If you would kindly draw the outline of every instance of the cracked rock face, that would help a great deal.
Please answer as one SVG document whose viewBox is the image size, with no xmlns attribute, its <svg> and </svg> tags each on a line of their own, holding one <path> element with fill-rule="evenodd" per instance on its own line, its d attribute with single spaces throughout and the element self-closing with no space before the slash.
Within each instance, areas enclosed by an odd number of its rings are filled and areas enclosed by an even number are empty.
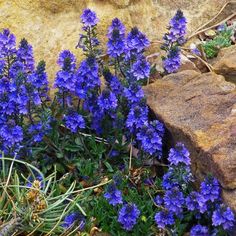
<svg viewBox="0 0 236 236">
<path fill-rule="evenodd" d="M 219 74 L 223 75 L 227 80 L 232 82 L 236 84 L 236 47 L 234 44 L 233 46 L 229 46 L 231 47 L 221 49 L 220 52 L 217 57 L 212 64 L 216 73 Z"/>
<path fill-rule="evenodd" d="M 194 0 L 196 1 L 183 0 L 91 0 L 20 0 L 2 1 L 0 3 L 0 16 L 5 20 L 0 21 L 0 28 L 9 28 L 16 36 L 19 42 L 22 37 L 26 38 L 33 47 L 35 51 L 35 57 L 37 62 L 42 59 L 46 60 L 50 83 L 54 80 L 55 73 L 57 70 L 56 61 L 60 51 L 65 49 L 69 49 L 77 56 L 78 60 L 82 60 L 82 52 L 75 49 L 81 31 L 80 16 L 84 8 L 90 8 L 95 11 L 100 19 L 98 27 L 99 33 L 99 37 L 104 44 L 106 41 L 107 27 L 115 16 L 119 18 L 124 22 L 128 30 L 133 26 L 138 26 L 142 31 L 146 33 L 150 40 L 161 39 L 166 29 L 167 24 L 178 8 L 182 9 L 188 20 L 188 29 L 190 33 L 208 20 L 217 13 L 226 0 Z"/>
<path fill-rule="evenodd" d="M 199 180 L 211 172 L 219 180 L 224 190 L 223 195 L 230 205 L 236 210 L 236 120 L 236 86 L 232 83 L 226 82 L 223 76 L 212 73 L 201 74 L 192 70 L 188 70 L 167 76 L 144 88 L 148 104 L 153 112 L 164 122 L 167 128 L 173 136 L 174 142 L 181 141 L 189 148 L 191 155 L 193 173 Z M 235 197 L 233 201 L 230 197 L 233 193 Z"/>
</svg>

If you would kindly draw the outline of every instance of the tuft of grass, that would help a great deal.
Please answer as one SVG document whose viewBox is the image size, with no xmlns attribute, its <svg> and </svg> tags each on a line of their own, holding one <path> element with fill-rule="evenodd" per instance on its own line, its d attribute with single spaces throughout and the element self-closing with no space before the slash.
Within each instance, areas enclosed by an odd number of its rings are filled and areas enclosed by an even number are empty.
<svg viewBox="0 0 236 236">
<path fill-rule="evenodd" d="M 42 173 L 34 166 L 24 161 L 13 158 L 10 158 L 2 156 L 0 159 L 0 165 L 1 169 L 0 174 L 0 222 L 4 222 L 0 226 L 0 235 L 5 236 L 13 235 L 16 233 L 26 235 L 69 235 L 69 233 L 78 232 L 75 226 L 66 229 L 62 227 L 63 222 L 66 215 L 75 210 L 86 216 L 86 213 L 80 205 L 80 201 L 90 192 L 85 190 L 90 190 L 98 186 L 89 187 L 85 189 L 76 189 L 76 181 L 72 182 L 70 186 L 63 191 L 61 190 L 60 181 L 56 179 L 57 169 L 49 177 L 44 177 Z M 99 184 L 104 186 L 106 182 Z M 23 172 L 16 170 L 26 170 Z"/>
</svg>

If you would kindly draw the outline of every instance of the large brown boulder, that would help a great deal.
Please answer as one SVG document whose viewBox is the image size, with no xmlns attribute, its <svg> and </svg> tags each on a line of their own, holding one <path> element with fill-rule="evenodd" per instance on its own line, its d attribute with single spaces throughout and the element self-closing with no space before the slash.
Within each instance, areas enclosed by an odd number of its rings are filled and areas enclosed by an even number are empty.
<svg viewBox="0 0 236 236">
<path fill-rule="evenodd" d="M 236 194 L 234 190 L 236 189 L 236 86 L 232 83 L 226 82 L 223 76 L 213 73 L 201 74 L 192 70 L 189 70 L 169 75 L 144 88 L 147 98 L 147 102 L 151 109 L 165 124 L 172 135 L 175 142 L 180 141 L 186 144 L 191 153 L 192 159 L 192 169 L 197 179 L 201 179 L 205 176 L 210 173 L 217 177 L 224 189 L 224 197 L 233 200 L 229 203 L 236 210 Z M 234 199 L 230 198 L 233 194 L 235 195 Z"/>
<path fill-rule="evenodd" d="M 128 29 L 135 25 L 145 32 L 151 40 L 157 39 L 161 39 L 169 20 L 175 13 L 178 8 L 182 9 L 188 20 L 188 29 L 190 33 L 214 16 L 227 0 L 196 0 L 194 1 L 184 0 L 94 0 L 13 0 L 9 1 L 5 0 L 0 0 L 0 28 L 9 28 L 12 32 L 16 34 L 18 41 L 24 37 L 28 39 L 35 49 L 36 60 L 45 59 L 47 64 L 47 70 L 49 73 L 49 78 L 52 83 L 54 76 L 57 69 L 56 64 L 57 57 L 60 51 L 64 49 L 69 49 L 73 51 L 80 60 L 83 57 L 81 51 L 75 49 L 81 29 L 80 18 L 83 9 L 88 7 L 96 11 L 100 21 L 98 28 L 99 32 L 99 37 L 105 44 L 107 28 L 113 18 L 118 17 L 125 23 Z"/>
<path fill-rule="evenodd" d="M 234 83 L 236 83 L 236 45 L 233 45 L 233 46 L 226 48 L 221 49 L 221 50 L 217 57 L 214 61 L 213 64 L 214 70 L 217 74 L 221 74 L 222 75 L 228 80 Z"/>
</svg>

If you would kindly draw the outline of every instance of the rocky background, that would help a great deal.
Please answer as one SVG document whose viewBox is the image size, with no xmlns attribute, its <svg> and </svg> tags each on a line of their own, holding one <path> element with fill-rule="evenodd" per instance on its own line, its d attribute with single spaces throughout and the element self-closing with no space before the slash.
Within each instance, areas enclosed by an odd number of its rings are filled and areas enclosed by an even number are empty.
<svg viewBox="0 0 236 236">
<path fill-rule="evenodd" d="M 217 59 L 212 64 L 216 72 L 202 74 L 198 71 L 189 70 L 189 67 L 179 73 L 167 76 L 145 88 L 148 104 L 154 112 L 166 125 L 175 141 L 181 141 L 185 143 L 192 153 L 193 168 L 194 172 L 199 178 L 211 172 L 218 178 L 223 188 L 223 195 L 226 201 L 236 210 L 236 93 L 235 84 L 225 81 L 225 78 L 235 81 L 236 73 L 236 47 L 232 46 L 220 52 Z M 80 50 L 75 49 L 81 29 L 80 18 L 83 9 L 88 7 L 95 11 L 100 19 L 99 27 L 99 37 L 105 44 L 107 28 L 113 18 L 118 17 L 123 21 L 129 30 L 132 26 L 137 26 L 146 33 L 150 40 L 160 40 L 165 31 L 169 20 L 179 7 L 183 11 L 188 21 L 188 35 L 210 19 L 221 9 L 227 0 L 118 0 L 13 0 L 0 0 L 0 13 L 1 17 L 0 28 L 9 28 L 16 36 L 18 40 L 24 37 L 33 45 L 36 60 L 45 59 L 47 64 L 47 70 L 49 74 L 49 79 L 52 83 L 57 68 L 56 62 L 59 52 L 64 49 L 69 49 L 75 53 L 78 58 L 83 58 Z M 236 8 L 229 5 L 221 15 L 222 18 L 232 13 Z"/>
<path fill-rule="evenodd" d="M 175 13 L 178 8 L 183 11 L 188 20 L 188 27 L 189 33 L 192 32 L 215 15 L 227 0 L 132 0 L 41 0 L 0 0 L 0 13 L 1 19 L 0 24 L 0 28 L 9 28 L 16 36 L 18 40 L 24 37 L 32 44 L 35 51 L 36 60 L 45 59 L 47 64 L 47 70 L 49 73 L 50 81 L 53 81 L 56 70 L 57 70 L 56 63 L 57 56 L 62 49 L 71 49 L 79 59 L 82 55 L 80 50 L 75 50 L 81 30 L 80 16 L 84 8 L 88 7 L 95 11 L 100 19 L 99 27 L 99 38 L 105 41 L 106 37 L 107 28 L 113 18 L 118 17 L 123 21 L 128 29 L 134 26 L 138 26 L 142 31 L 146 33 L 150 40 L 161 39 L 169 20 Z"/>
</svg>

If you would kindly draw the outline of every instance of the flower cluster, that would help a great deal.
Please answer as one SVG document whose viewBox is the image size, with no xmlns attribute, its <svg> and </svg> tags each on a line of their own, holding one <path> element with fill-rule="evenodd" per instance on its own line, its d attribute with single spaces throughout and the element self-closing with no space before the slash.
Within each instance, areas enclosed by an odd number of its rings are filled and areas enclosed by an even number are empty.
<svg viewBox="0 0 236 236">
<path fill-rule="evenodd" d="M 84 34 L 80 34 L 80 38 L 77 47 L 82 48 L 86 55 L 90 55 L 94 54 L 99 53 L 99 49 L 98 51 L 97 46 L 99 46 L 99 41 L 96 36 L 96 26 L 99 20 L 98 19 L 95 12 L 89 9 L 85 9 L 83 12 L 83 14 L 81 16 L 81 22 L 83 25 L 82 29 L 84 32 Z"/>
<path fill-rule="evenodd" d="M 3 30 L 0 34 L 0 58 L 2 59 L 8 57 L 14 57 L 17 51 L 16 46 L 16 39 L 14 35 L 10 33 L 11 32 L 7 29 L 3 29 Z"/>
<path fill-rule="evenodd" d="M 48 95 L 48 88 L 47 75 L 45 71 L 45 62 L 40 62 L 36 68 L 34 59 L 32 46 L 28 43 L 26 39 L 21 40 L 18 48 L 17 49 L 15 37 L 9 30 L 5 29 L 0 33 L 0 59 L 1 63 L 0 74 L 0 109 L 0 142 L 1 150 L 8 154 L 18 153 L 21 149 L 32 143 L 28 141 L 33 139 L 33 142 L 40 142 L 47 129 L 42 128 L 43 126 L 49 128 L 49 123 L 45 124 L 39 123 L 39 112 L 43 110 L 45 103 L 49 100 Z M 27 142 L 23 145 L 24 140 Z"/>
<path fill-rule="evenodd" d="M 127 36 L 127 47 L 132 54 L 135 50 L 136 53 L 141 53 L 146 48 L 150 45 L 150 43 L 146 36 L 140 31 L 139 31 L 137 27 L 133 27 L 130 32 Z"/>
<path fill-rule="evenodd" d="M 142 150 L 143 150 L 149 154 L 155 156 L 161 157 L 162 149 L 162 140 L 164 133 L 164 127 L 162 123 L 156 120 L 155 120 L 146 125 L 145 125 L 141 128 L 137 134 L 137 140 L 140 141 Z"/>
<path fill-rule="evenodd" d="M 107 83 L 107 87 L 117 96 L 115 97 L 118 97 L 122 95 L 124 91 L 124 88 L 122 84 L 118 78 L 118 77 L 113 75 L 109 70 L 104 70 L 103 74 L 105 79 Z"/>
<path fill-rule="evenodd" d="M 95 12 L 89 9 L 85 9 L 83 12 L 83 14 L 81 16 L 81 20 L 85 27 L 95 27 L 93 26 L 97 25 L 98 21 L 98 19 Z"/>
<path fill-rule="evenodd" d="M 117 180 L 117 176 L 115 179 L 114 177 L 114 184 L 109 185 L 105 194 L 104 195 L 104 196 L 108 201 L 110 205 L 114 206 L 119 205 L 119 204 L 123 204 L 121 208 L 120 209 L 118 213 L 118 222 L 123 226 L 121 227 L 127 231 L 131 231 L 137 222 L 138 217 L 139 219 L 140 211 L 137 206 L 133 203 L 123 203 L 122 194 L 122 193 L 117 187 L 117 186 L 120 182 L 120 179 Z"/>
<path fill-rule="evenodd" d="M 142 86 L 150 74 L 150 65 L 143 54 L 150 43 L 146 36 L 135 27 L 126 35 L 126 29 L 122 22 L 117 18 L 113 20 L 108 30 L 107 52 L 110 59 L 104 60 L 100 53 L 96 30 L 98 19 L 95 12 L 89 9 L 85 9 L 81 17 L 82 28 L 84 33 L 80 36 L 78 47 L 83 49 L 85 57 L 80 64 L 76 66 L 76 58 L 72 52 L 65 50 L 61 52 L 57 61 L 59 69 L 56 74 L 54 86 L 57 90 L 57 94 L 51 104 L 48 94 L 49 90 L 44 60 L 35 66 L 32 47 L 24 38 L 17 49 L 15 37 L 9 30 L 3 30 L 0 34 L 0 149 L 10 155 L 14 155 L 24 149 L 24 154 L 35 151 L 34 146 L 38 150 L 49 149 L 47 156 L 55 154 L 61 157 L 65 153 L 70 153 L 65 157 L 68 166 L 76 172 L 77 166 L 68 162 L 78 154 L 83 158 L 82 153 L 77 152 L 79 144 L 90 145 L 91 151 L 84 145 L 84 150 L 93 156 L 99 155 L 99 164 L 110 169 L 112 174 L 115 170 L 110 167 L 110 162 L 119 163 L 116 168 L 120 171 L 127 171 L 124 167 L 128 163 L 122 157 L 122 151 L 127 157 L 127 145 L 133 145 L 140 151 L 137 160 L 137 165 L 141 158 L 149 158 L 158 163 L 162 161 L 163 141 L 165 130 L 164 125 L 157 120 L 149 121 L 149 112 Z M 164 172 L 158 178 L 158 186 L 161 193 L 154 198 L 154 202 L 158 209 L 154 218 L 158 228 L 167 229 L 176 232 L 176 225 L 188 218 L 192 218 L 188 226 L 190 236 L 201 235 L 211 235 L 216 232 L 226 232 L 234 227 L 235 219 L 232 210 L 223 203 L 220 194 L 220 185 L 216 179 L 209 176 L 201 183 L 198 191 L 192 191 L 193 177 L 191 173 L 190 162 L 190 154 L 183 144 L 177 143 L 175 147 L 170 149 L 168 157 L 164 162 L 169 161 L 169 166 L 163 168 Z M 186 26 L 186 19 L 179 10 L 170 22 L 169 32 L 164 36 L 165 43 L 162 48 L 168 53 L 162 62 L 167 73 L 177 72 L 181 64 L 179 46 L 185 42 Z M 109 185 L 103 197 L 118 211 L 117 220 L 126 231 L 131 231 L 137 223 L 141 213 L 136 204 L 132 203 L 120 189 L 118 179 Z M 84 217 L 78 212 L 74 212 L 65 216 L 62 226 L 67 230 L 75 225 L 81 231 L 85 223 Z M 145 176 L 145 188 L 156 184 L 156 176 Z M 81 129 L 86 133 L 83 140 L 77 138 Z M 131 182 L 132 168 L 130 168 L 126 180 Z M 100 76 L 105 77 L 105 89 L 101 84 Z M 41 148 L 41 143 L 48 141 L 46 148 Z M 104 157 L 108 157 L 103 164 Z M 55 144 L 61 145 L 59 149 Z M 130 165 L 132 159 L 130 155 Z"/>
<path fill-rule="evenodd" d="M 117 108 L 118 104 L 118 101 L 115 94 L 108 90 L 104 90 L 100 96 L 99 95 L 98 101 L 98 105 L 102 112 L 106 112 L 112 114 L 110 113 L 114 113 Z"/>
<path fill-rule="evenodd" d="M 135 83 L 133 83 L 128 87 L 124 88 L 124 95 L 128 101 L 131 106 L 132 107 L 141 103 L 141 102 L 144 98 L 145 97 L 144 94 L 143 90 L 141 86 Z"/>
<path fill-rule="evenodd" d="M 150 66 L 148 62 L 143 58 L 139 60 L 134 63 L 131 69 L 131 73 L 137 80 L 141 80 L 149 77 L 150 73 Z"/>
<path fill-rule="evenodd" d="M 167 73 L 173 73 L 177 72 L 181 65 L 180 48 L 178 47 L 182 45 L 185 43 L 186 25 L 187 22 L 181 10 L 178 10 L 174 17 L 170 20 L 169 27 L 169 32 L 165 34 L 163 38 L 164 40 L 164 44 L 162 45 L 162 49 L 166 51 L 167 55 L 163 59 L 163 67 Z"/>
<path fill-rule="evenodd" d="M 180 51 L 176 46 L 175 48 L 171 48 L 168 52 L 166 57 L 163 61 L 163 66 L 168 73 L 173 73 L 177 72 L 181 65 L 181 62 Z"/>
<path fill-rule="evenodd" d="M 232 229 L 235 223 L 235 219 L 234 214 L 230 208 L 225 206 L 224 204 L 221 204 L 220 208 L 215 210 L 213 213 L 212 218 L 212 224 L 215 226 L 222 226 L 224 230 Z"/>
<path fill-rule="evenodd" d="M 146 124 L 148 123 L 148 109 L 146 105 L 139 106 L 137 105 L 135 106 L 130 108 L 128 115 L 127 114 L 126 126 L 129 130 L 130 133 L 135 133 Z"/>
<path fill-rule="evenodd" d="M 115 184 L 113 184 L 108 186 L 107 191 L 104 195 L 104 197 L 110 202 L 108 203 L 114 206 L 118 204 L 122 204 L 123 202 L 122 198 L 122 194 L 120 190 L 118 190 Z"/>
<path fill-rule="evenodd" d="M 76 224 L 78 228 L 78 230 L 82 231 L 84 228 L 86 222 L 85 221 L 85 217 L 79 212 L 73 212 L 65 216 L 64 221 L 62 225 L 62 227 L 66 229 L 71 227 Z"/>
<path fill-rule="evenodd" d="M 203 226 L 199 224 L 191 228 L 190 235 L 193 236 L 207 236 L 209 235 L 209 231 L 207 227 L 205 226 Z"/>
<path fill-rule="evenodd" d="M 136 205 L 132 203 L 133 204 L 128 204 L 130 203 L 126 204 L 120 209 L 118 218 L 118 222 L 121 223 L 123 228 L 128 231 L 132 230 L 134 226 L 137 222 L 137 220 L 140 214 L 140 212 Z"/>
<path fill-rule="evenodd" d="M 182 163 L 186 164 L 188 167 L 190 164 L 190 157 L 189 159 L 190 154 L 188 150 L 186 148 L 182 143 L 178 143 L 175 148 L 171 148 L 169 153 L 168 160 L 171 164 L 176 166 Z"/>
<path fill-rule="evenodd" d="M 108 53 L 110 57 L 117 58 L 123 54 L 126 50 L 125 32 L 125 28 L 121 21 L 117 18 L 115 18 L 112 22 L 112 23 L 108 30 L 108 40 L 107 47 Z"/>
<path fill-rule="evenodd" d="M 76 112 L 72 111 L 70 112 L 66 115 L 64 116 L 65 124 L 66 127 L 71 130 L 72 133 L 74 133 L 78 132 L 79 129 L 84 129 L 85 127 L 85 122 L 83 117 L 79 114 Z"/>
<path fill-rule="evenodd" d="M 68 50 L 63 50 L 60 54 L 57 62 L 61 69 L 57 72 L 55 81 L 54 86 L 54 87 L 58 89 L 58 95 L 60 103 L 65 107 L 66 105 L 71 106 L 71 94 L 74 92 L 75 88 L 75 79 L 74 72 L 76 64 L 76 60 L 74 55 Z"/>
<path fill-rule="evenodd" d="M 177 43 L 180 45 L 182 45 L 185 41 L 185 37 L 184 39 L 186 32 L 186 26 L 187 22 L 185 17 L 184 16 L 182 11 L 180 10 L 178 10 L 175 15 L 170 21 L 169 26 L 169 32 L 164 35 L 164 40 L 168 41 L 170 43 Z"/>
<path fill-rule="evenodd" d="M 188 151 L 183 144 L 179 143 L 175 147 L 170 150 L 168 159 L 170 163 L 169 170 L 164 175 L 162 185 L 164 191 L 165 191 L 163 196 L 157 195 L 155 203 L 163 209 L 156 213 L 155 220 L 159 228 L 173 227 L 177 218 L 180 219 L 184 218 L 184 213 L 185 209 L 194 213 L 195 219 L 197 221 L 203 218 L 206 213 L 210 219 L 211 217 L 212 226 L 218 226 L 225 230 L 231 230 L 235 222 L 234 215 L 231 209 L 223 204 L 220 195 L 220 187 L 218 181 L 212 177 L 207 177 L 201 184 L 199 191 L 188 192 L 186 190 L 190 189 L 190 185 L 193 180 L 191 176 L 189 152 Z M 210 235 L 212 228 L 210 228 L 206 225 L 194 225 L 189 233 L 193 236 L 198 235 Z"/>
<path fill-rule="evenodd" d="M 81 99 L 85 99 L 90 96 L 90 94 L 98 89 L 101 83 L 99 77 L 99 71 L 98 64 L 94 56 L 89 56 L 89 57 L 82 61 L 75 75 L 76 80 L 75 85 L 75 92 L 77 96 Z"/>
</svg>

